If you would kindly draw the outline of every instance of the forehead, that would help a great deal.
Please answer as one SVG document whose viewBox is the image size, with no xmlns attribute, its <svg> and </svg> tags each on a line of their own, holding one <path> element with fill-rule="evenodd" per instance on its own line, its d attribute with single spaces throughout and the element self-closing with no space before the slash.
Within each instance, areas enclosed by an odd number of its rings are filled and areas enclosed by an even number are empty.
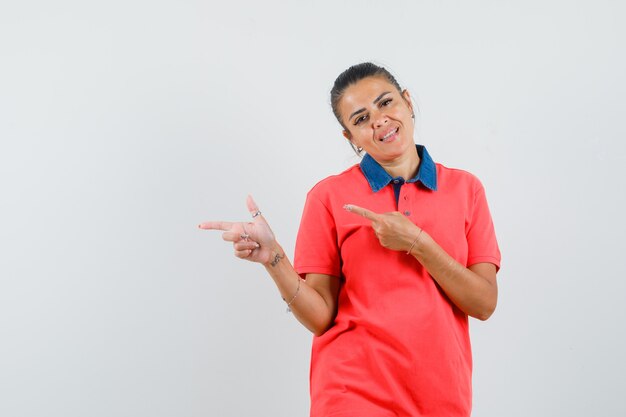
<svg viewBox="0 0 626 417">
<path fill-rule="evenodd" d="M 356 110 L 372 105 L 375 99 L 385 92 L 397 93 L 396 87 L 384 78 L 380 77 L 367 77 L 347 87 L 339 103 L 339 109 L 342 115 L 346 117 Z"/>
</svg>

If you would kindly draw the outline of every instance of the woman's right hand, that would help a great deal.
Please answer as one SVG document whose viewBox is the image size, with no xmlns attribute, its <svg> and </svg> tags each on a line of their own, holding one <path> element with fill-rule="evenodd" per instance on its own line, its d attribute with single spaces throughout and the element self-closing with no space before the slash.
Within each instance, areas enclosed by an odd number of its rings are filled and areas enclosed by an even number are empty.
<svg viewBox="0 0 626 417">
<path fill-rule="evenodd" d="M 232 243 L 237 257 L 264 265 L 277 286 L 282 298 L 286 301 L 299 321 L 317 336 L 322 335 L 333 323 L 337 310 L 338 295 L 340 286 L 340 279 L 334 276 L 321 274 L 306 274 L 306 281 L 303 281 L 285 255 L 267 222 L 260 212 L 252 197 L 248 195 L 247 206 L 254 219 L 250 222 L 234 222 L 216 221 L 206 222 L 199 225 L 201 229 L 225 231 L 222 235 L 223 239 Z"/>
<path fill-rule="evenodd" d="M 239 222 L 211 221 L 202 223 L 197 227 L 207 230 L 223 230 L 222 238 L 226 241 L 232 242 L 235 256 L 254 262 L 265 264 L 271 262 L 275 255 L 275 248 L 278 246 L 276 242 L 275 237 L 269 225 L 260 212 L 252 197 L 248 195 L 247 200 L 247 206 L 249 211 L 253 216 L 252 222 Z"/>
</svg>

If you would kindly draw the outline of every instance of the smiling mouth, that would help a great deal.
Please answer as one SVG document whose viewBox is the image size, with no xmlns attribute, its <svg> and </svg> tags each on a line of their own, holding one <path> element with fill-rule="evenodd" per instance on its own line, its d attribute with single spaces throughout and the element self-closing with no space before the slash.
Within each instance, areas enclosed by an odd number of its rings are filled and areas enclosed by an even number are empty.
<svg viewBox="0 0 626 417">
<path fill-rule="evenodd" d="M 398 132 L 399 128 L 397 128 L 387 133 L 386 135 L 379 139 L 380 142 L 384 142 L 387 141 L 394 136 Z"/>
</svg>

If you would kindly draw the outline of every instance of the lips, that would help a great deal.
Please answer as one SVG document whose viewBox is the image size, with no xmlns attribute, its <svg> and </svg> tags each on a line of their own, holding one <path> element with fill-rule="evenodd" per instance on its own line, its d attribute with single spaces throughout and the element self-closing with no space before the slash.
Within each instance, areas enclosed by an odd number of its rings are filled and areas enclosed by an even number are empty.
<svg viewBox="0 0 626 417">
<path fill-rule="evenodd" d="M 399 127 L 398 127 L 391 129 L 386 132 L 381 136 L 377 137 L 380 142 L 388 142 L 394 139 L 398 133 Z"/>
</svg>

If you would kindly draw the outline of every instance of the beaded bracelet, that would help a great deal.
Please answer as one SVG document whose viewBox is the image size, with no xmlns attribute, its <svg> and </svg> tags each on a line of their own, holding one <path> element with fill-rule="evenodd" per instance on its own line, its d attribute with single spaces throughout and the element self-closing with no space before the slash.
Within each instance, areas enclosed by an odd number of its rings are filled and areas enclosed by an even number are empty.
<svg viewBox="0 0 626 417">
<path fill-rule="evenodd" d="M 292 311 L 289 306 L 293 303 L 297 296 L 300 288 L 300 286 L 302 279 L 298 277 L 298 285 L 295 293 L 291 300 L 287 303 L 286 313 L 287 312 L 288 313 Z M 286 301 L 284 297 L 283 299 L 285 301 Z"/>
</svg>

